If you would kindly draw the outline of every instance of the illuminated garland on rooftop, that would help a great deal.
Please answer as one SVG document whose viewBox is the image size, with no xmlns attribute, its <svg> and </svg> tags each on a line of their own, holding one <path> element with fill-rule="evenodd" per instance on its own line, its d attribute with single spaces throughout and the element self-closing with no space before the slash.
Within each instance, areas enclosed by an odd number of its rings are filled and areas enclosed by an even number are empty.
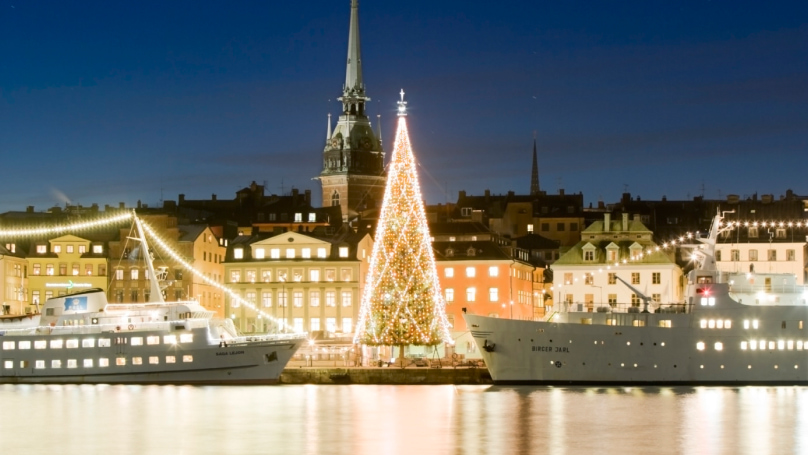
<svg viewBox="0 0 808 455">
<path fill-rule="evenodd" d="M 127 211 L 117 215 L 97 219 L 89 221 L 85 221 L 68 224 L 30 229 L 20 229 L 0 230 L 0 237 L 24 237 L 61 234 L 95 228 L 120 223 L 131 219 L 133 215 Z"/>
</svg>

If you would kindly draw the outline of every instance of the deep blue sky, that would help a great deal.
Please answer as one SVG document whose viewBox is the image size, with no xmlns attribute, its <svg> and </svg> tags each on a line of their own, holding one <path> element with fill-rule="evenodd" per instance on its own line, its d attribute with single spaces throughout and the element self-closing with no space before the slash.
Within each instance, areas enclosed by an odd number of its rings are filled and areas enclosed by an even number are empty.
<svg viewBox="0 0 808 455">
<path fill-rule="evenodd" d="M 373 119 L 381 113 L 384 142 L 390 152 L 395 126 L 395 102 L 402 86 L 408 95 L 410 132 L 427 203 L 455 201 L 459 190 L 528 193 L 533 131 L 537 131 L 541 187 L 548 192 L 583 192 L 586 203 L 615 202 L 624 190 L 648 199 L 760 194 L 808 193 L 808 2 L 682 1 L 563 2 L 438 0 L 416 1 L 361 0 L 360 20 L 364 73 Z M 328 112 L 338 115 L 348 36 L 349 0 L 267 1 L 169 1 L 157 2 L 0 0 L 0 212 L 34 205 L 39 212 L 66 199 L 79 204 L 156 203 L 185 192 L 187 198 L 229 198 L 252 181 L 266 182 L 268 192 L 311 189 L 319 204 L 319 175 Z"/>
</svg>

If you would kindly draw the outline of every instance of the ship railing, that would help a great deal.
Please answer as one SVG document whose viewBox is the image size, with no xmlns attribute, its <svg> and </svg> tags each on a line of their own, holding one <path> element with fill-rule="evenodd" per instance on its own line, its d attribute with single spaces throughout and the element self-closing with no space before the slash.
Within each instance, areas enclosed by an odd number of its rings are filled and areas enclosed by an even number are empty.
<svg viewBox="0 0 808 455">
<path fill-rule="evenodd" d="M 769 285 L 762 284 L 758 285 L 751 285 L 747 283 L 729 284 L 729 293 L 746 294 L 757 294 L 761 293 L 772 294 L 803 294 L 808 295 L 808 286 L 793 284 L 777 284 L 773 283 Z"/>
<path fill-rule="evenodd" d="M 258 335 L 240 336 L 227 340 L 228 344 L 250 343 L 255 342 L 282 341 L 301 340 L 307 337 L 307 333 L 283 333 L 279 334 L 264 334 Z"/>
<path fill-rule="evenodd" d="M 642 312 L 643 308 L 641 304 L 639 305 L 628 303 L 597 303 L 575 302 L 563 302 L 560 308 L 553 313 L 564 312 L 580 312 L 603 313 L 637 313 Z M 656 313 L 689 313 L 689 304 L 677 303 L 652 303 L 649 307 L 649 312 Z"/>
</svg>

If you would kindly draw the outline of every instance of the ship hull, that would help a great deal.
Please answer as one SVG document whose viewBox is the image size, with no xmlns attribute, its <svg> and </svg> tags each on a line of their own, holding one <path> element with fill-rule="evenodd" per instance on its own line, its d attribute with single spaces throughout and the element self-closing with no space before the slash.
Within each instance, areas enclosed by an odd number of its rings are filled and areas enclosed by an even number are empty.
<svg viewBox="0 0 808 455">
<path fill-rule="evenodd" d="M 69 336 L 2 336 L 0 340 L 17 349 L 0 350 L 0 383 L 33 384 L 177 384 L 277 384 L 285 366 L 303 342 L 302 338 L 271 341 L 251 341 L 218 345 L 207 340 L 207 330 L 199 330 L 194 334 L 200 341 L 185 344 L 147 346 L 130 344 L 133 338 L 156 334 L 152 333 L 129 332 L 111 335 L 112 346 L 86 349 L 80 347 L 51 349 L 50 340 L 77 338 Z M 18 349 L 22 342 L 30 341 L 32 347 L 37 340 L 49 342 L 44 349 Z"/>
<path fill-rule="evenodd" d="M 744 329 L 740 320 L 728 330 L 701 329 L 698 318 L 705 316 L 681 315 L 634 314 L 625 317 L 644 319 L 645 326 L 588 324 L 509 320 L 470 315 L 465 317 L 495 383 L 572 384 L 720 384 L 732 385 L 749 384 L 808 384 L 808 333 L 802 332 L 802 320 L 796 320 L 792 310 L 781 313 L 782 321 L 767 321 L 778 329 Z M 658 327 L 659 320 L 670 321 L 672 327 Z M 752 351 L 750 343 L 754 339 L 757 348 Z M 808 319 L 801 307 L 802 319 Z M 586 318 L 592 318 L 592 314 L 582 313 Z M 765 347 L 761 350 L 757 346 L 762 343 Z M 746 349 L 740 348 L 745 341 Z"/>
</svg>

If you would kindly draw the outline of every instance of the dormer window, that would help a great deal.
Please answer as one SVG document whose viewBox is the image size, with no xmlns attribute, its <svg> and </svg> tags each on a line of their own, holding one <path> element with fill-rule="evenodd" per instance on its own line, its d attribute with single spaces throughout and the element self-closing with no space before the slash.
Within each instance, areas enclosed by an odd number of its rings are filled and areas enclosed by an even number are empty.
<svg viewBox="0 0 808 455">
<path fill-rule="evenodd" d="M 587 262 L 594 262 L 596 254 L 595 256 L 596 247 L 588 242 L 582 247 L 583 253 L 583 260 Z"/>
<path fill-rule="evenodd" d="M 101 245 L 93 245 L 92 249 L 94 254 L 102 254 L 103 252 L 103 246 Z"/>
<path fill-rule="evenodd" d="M 786 238 L 786 229 L 781 229 L 779 227 L 776 231 L 776 237 L 779 238 Z"/>
<path fill-rule="evenodd" d="M 445 252 L 445 256 L 448 257 L 454 257 L 454 250 L 451 248 L 447 248 Z"/>
<path fill-rule="evenodd" d="M 757 238 L 758 236 L 758 228 L 756 227 L 749 227 L 748 230 L 748 237 L 753 238 Z"/>
<path fill-rule="evenodd" d="M 295 213 L 294 216 L 294 221 L 297 222 L 302 222 L 302 213 Z"/>
<path fill-rule="evenodd" d="M 475 256 L 476 254 L 476 250 L 472 247 L 467 250 L 467 256 Z"/>
<path fill-rule="evenodd" d="M 472 212 L 472 209 L 469 207 L 465 207 L 461 208 L 461 216 L 466 217 L 470 217 Z"/>
<path fill-rule="evenodd" d="M 263 248 L 256 248 L 254 251 L 254 257 L 257 259 L 264 259 L 265 257 L 265 249 Z"/>
<path fill-rule="evenodd" d="M 241 248 L 238 248 L 234 249 L 234 259 L 243 259 L 244 255 L 243 254 L 243 249 Z"/>
<path fill-rule="evenodd" d="M 308 214 L 308 222 L 316 222 L 316 213 L 312 212 Z"/>
<path fill-rule="evenodd" d="M 36 248 L 36 252 L 39 254 L 45 254 L 47 251 L 47 246 L 45 245 L 37 245 Z"/>
<path fill-rule="evenodd" d="M 61 253 L 61 245 L 53 245 L 52 248 L 53 253 Z"/>
<path fill-rule="evenodd" d="M 342 258 L 347 258 L 349 254 L 349 248 L 347 247 L 340 247 L 339 250 L 339 257 Z"/>
</svg>

